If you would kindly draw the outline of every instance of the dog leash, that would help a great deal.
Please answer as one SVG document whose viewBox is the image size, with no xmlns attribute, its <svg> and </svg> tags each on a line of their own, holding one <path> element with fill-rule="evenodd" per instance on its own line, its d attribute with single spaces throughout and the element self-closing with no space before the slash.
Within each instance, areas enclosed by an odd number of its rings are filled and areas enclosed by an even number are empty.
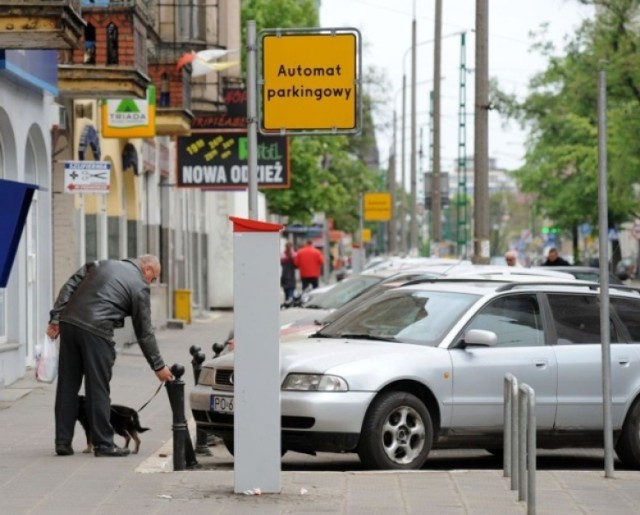
<svg viewBox="0 0 640 515">
<path fill-rule="evenodd" d="M 137 411 L 139 412 L 143 410 L 157 395 L 161 389 L 165 384 L 165 382 L 161 382 L 155 392 L 151 397 L 151 398 L 146 401 Z"/>
</svg>

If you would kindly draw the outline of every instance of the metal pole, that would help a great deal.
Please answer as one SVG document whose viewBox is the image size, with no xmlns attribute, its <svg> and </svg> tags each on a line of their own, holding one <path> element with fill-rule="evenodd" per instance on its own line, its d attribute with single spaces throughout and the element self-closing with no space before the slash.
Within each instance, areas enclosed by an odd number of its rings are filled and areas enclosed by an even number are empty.
<svg viewBox="0 0 640 515">
<path fill-rule="evenodd" d="M 598 76 L 598 141 L 599 179 L 598 198 L 599 220 L 599 245 L 600 295 L 600 312 L 602 351 L 603 412 L 604 447 L 605 453 L 605 477 L 614 478 L 613 438 L 611 412 L 611 373 L 609 308 L 608 247 L 607 157 L 606 120 L 606 74 L 605 70 L 600 70 Z"/>
<path fill-rule="evenodd" d="M 432 247 L 439 248 L 439 243 L 442 239 L 441 190 L 440 181 L 441 183 L 440 163 L 441 131 L 440 127 L 441 115 L 441 57 L 442 35 L 442 0 L 436 0 L 435 7 L 435 27 L 434 50 L 433 91 L 433 152 L 431 200 L 432 210 L 432 219 L 433 231 L 431 236 L 432 242 Z"/>
<path fill-rule="evenodd" d="M 410 237 L 409 254 L 413 256 L 417 256 L 417 208 L 416 204 L 417 190 L 417 148 L 416 150 L 417 129 L 416 81 L 416 38 L 417 24 L 414 10 L 414 17 L 412 21 L 412 40 L 411 63 L 411 130 L 410 157 L 411 161 L 410 176 Z"/>
<path fill-rule="evenodd" d="M 473 263 L 488 263 L 490 257 L 489 222 L 488 175 L 488 111 L 489 107 L 488 90 L 488 0 L 476 0 L 476 68 L 475 79 L 474 162 L 474 248 Z"/>
<path fill-rule="evenodd" d="M 518 441 L 518 501 L 524 501 L 527 499 L 526 494 L 527 477 L 526 473 L 527 467 L 527 435 L 528 429 L 526 424 L 528 419 L 527 407 L 528 409 L 527 385 L 523 384 L 519 386 L 518 399 L 518 406 L 519 410 L 518 425 L 519 436 Z"/>
<path fill-rule="evenodd" d="M 255 21 L 247 21 L 247 124 L 248 146 L 248 207 L 250 219 L 257 219 L 258 215 L 257 208 L 257 105 L 256 48 L 256 30 Z"/>
<path fill-rule="evenodd" d="M 514 377 L 511 383 L 511 399 L 512 397 L 511 425 L 511 490 L 518 490 L 518 428 L 518 417 L 519 413 L 518 398 L 518 380 Z"/>
<path fill-rule="evenodd" d="M 393 117 L 393 137 L 391 158 L 390 158 L 388 174 L 388 188 L 391 199 L 391 217 L 388 223 L 388 253 L 391 255 L 395 255 L 397 250 L 397 226 L 396 222 L 397 212 L 395 204 L 396 176 L 396 155 L 397 151 L 396 138 L 397 133 L 396 120 L 396 112 L 394 108 Z"/>
<path fill-rule="evenodd" d="M 528 415 L 527 426 L 528 430 L 527 445 L 528 464 L 527 499 L 527 515 L 535 515 L 536 511 L 536 481 L 537 459 L 537 440 L 536 433 L 537 429 L 536 410 L 536 400 L 535 391 L 526 384 L 528 392 Z"/>
<path fill-rule="evenodd" d="M 407 213 L 405 204 L 406 200 L 406 118 L 406 75 L 403 73 L 402 86 L 402 129 L 401 133 L 402 147 L 402 157 L 401 170 L 402 178 L 401 182 L 402 186 L 401 193 L 400 211 L 401 223 L 401 241 L 400 250 L 404 256 L 407 252 L 407 224 L 406 217 Z"/>
<path fill-rule="evenodd" d="M 511 473 L 511 448 L 512 444 L 511 439 L 511 429 L 512 395 L 511 397 L 512 388 L 513 374 L 507 373 L 504 378 L 503 392 L 504 398 L 504 407 L 503 422 L 504 426 L 503 437 L 503 477 L 510 477 Z"/>
</svg>

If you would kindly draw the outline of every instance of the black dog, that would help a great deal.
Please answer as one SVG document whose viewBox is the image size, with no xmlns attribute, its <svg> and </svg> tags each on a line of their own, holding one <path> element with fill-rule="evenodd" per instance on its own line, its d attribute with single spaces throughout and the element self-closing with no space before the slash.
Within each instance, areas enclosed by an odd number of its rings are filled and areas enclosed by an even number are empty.
<svg viewBox="0 0 640 515">
<path fill-rule="evenodd" d="M 134 455 L 138 453 L 141 442 L 138 434 L 150 429 L 141 427 L 137 410 L 125 406 L 111 404 L 110 423 L 115 433 L 125 438 L 125 446 L 127 449 L 132 438 L 135 443 Z M 82 426 L 85 432 L 87 441 L 87 448 L 82 452 L 87 453 L 92 452 L 93 448 L 91 437 L 91 433 L 86 412 L 85 405 L 86 400 L 84 396 L 79 396 L 78 409 L 78 420 Z"/>
</svg>

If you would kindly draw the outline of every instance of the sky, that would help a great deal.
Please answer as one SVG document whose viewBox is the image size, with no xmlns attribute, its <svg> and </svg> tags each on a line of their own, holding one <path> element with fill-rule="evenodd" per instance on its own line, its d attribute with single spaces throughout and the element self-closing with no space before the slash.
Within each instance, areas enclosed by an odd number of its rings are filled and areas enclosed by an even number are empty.
<svg viewBox="0 0 640 515">
<path fill-rule="evenodd" d="M 320 23 L 322 27 L 351 27 L 360 30 L 362 38 L 363 69 L 372 64 L 381 71 L 389 82 L 389 103 L 385 111 L 390 126 L 394 107 L 400 120 L 402 93 L 403 70 L 410 85 L 411 65 L 411 25 L 415 6 L 417 53 L 417 133 L 423 128 L 423 146 L 427 149 L 429 107 L 428 102 L 433 72 L 433 47 L 435 4 L 434 0 L 321 0 Z M 521 98 L 526 97 L 528 80 L 536 73 L 546 68 L 546 59 L 531 51 L 530 31 L 537 31 L 542 23 L 548 23 L 548 35 L 558 48 L 562 50 L 564 38 L 573 34 L 582 21 L 593 16 L 593 7 L 580 5 L 577 0 L 489 0 L 489 77 L 497 79 L 502 89 Z M 461 41 L 459 32 L 469 31 L 466 38 L 466 66 L 469 71 L 466 82 L 467 129 L 466 136 L 467 155 L 473 155 L 473 127 L 475 38 L 473 32 L 476 0 L 443 0 L 441 114 L 441 143 L 442 171 L 451 171 L 458 152 L 458 125 Z M 489 158 L 495 158 L 498 168 L 513 169 L 523 165 L 525 134 L 516 123 L 506 123 L 496 112 L 489 112 Z M 391 127 L 384 131 L 378 131 L 377 138 L 382 167 L 386 168 L 392 142 Z M 407 110 L 406 121 L 407 140 L 410 133 L 410 116 Z M 410 91 L 407 87 L 406 106 L 410 107 Z M 408 161 L 410 141 L 405 141 Z M 418 168 L 427 171 L 427 163 Z M 400 132 L 398 121 L 398 141 Z"/>
</svg>

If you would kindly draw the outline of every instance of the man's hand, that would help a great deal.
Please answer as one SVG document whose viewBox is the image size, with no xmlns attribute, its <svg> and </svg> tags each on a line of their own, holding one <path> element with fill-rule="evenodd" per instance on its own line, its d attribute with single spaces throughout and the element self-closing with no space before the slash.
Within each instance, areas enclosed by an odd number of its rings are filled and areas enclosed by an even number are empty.
<svg viewBox="0 0 640 515">
<path fill-rule="evenodd" d="M 170 370 L 166 365 L 165 367 L 155 372 L 156 375 L 161 382 L 169 382 L 173 380 L 174 379 L 173 375 Z"/>
<path fill-rule="evenodd" d="M 59 326 L 58 324 L 49 323 L 46 332 L 47 336 L 52 340 L 55 340 L 58 336 L 60 331 Z"/>
</svg>

